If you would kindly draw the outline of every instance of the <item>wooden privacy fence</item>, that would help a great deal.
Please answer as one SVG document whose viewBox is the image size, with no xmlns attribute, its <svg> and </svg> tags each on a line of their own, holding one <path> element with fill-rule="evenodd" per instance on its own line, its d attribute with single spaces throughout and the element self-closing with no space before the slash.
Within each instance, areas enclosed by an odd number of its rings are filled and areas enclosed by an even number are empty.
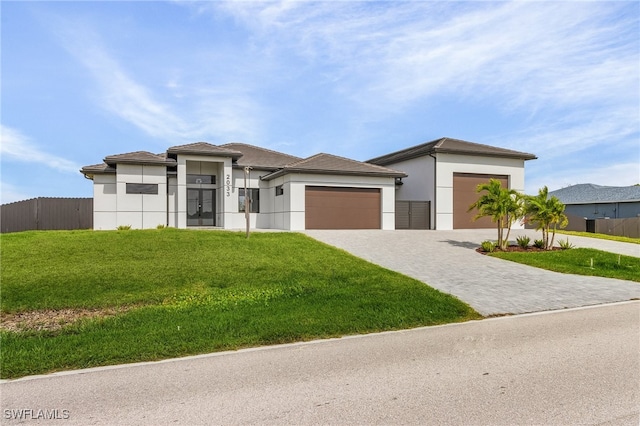
<svg viewBox="0 0 640 426">
<path fill-rule="evenodd" d="M 636 217 L 632 218 L 604 219 L 598 219 L 586 220 L 586 224 L 587 232 L 592 232 L 617 236 L 623 236 L 633 238 L 640 238 L 640 217 Z"/>
<path fill-rule="evenodd" d="M 569 219 L 569 225 L 564 229 L 573 231 L 597 233 L 616 236 L 621 236 L 633 238 L 640 238 L 640 217 L 608 219 L 604 218 L 592 219 L 587 219 L 572 215 L 567 215 Z"/>
<path fill-rule="evenodd" d="M 58 230 L 93 229 L 93 198 L 50 198 L 40 197 L 8 204 L 0 206 L 0 228 L 2 233 L 14 232 L 30 230 Z"/>
</svg>

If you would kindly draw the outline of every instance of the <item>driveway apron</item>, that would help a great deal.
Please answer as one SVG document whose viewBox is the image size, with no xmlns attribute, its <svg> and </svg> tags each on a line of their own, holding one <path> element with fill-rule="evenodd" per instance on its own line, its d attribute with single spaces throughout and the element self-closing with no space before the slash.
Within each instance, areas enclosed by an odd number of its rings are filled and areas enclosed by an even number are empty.
<svg viewBox="0 0 640 426">
<path fill-rule="evenodd" d="M 313 238 L 346 251 L 371 262 L 417 279 L 441 291 L 455 296 L 467 303 L 484 316 L 523 313 L 577 307 L 636 299 L 640 299 L 640 283 L 622 280 L 556 273 L 479 254 L 475 251 L 483 240 L 495 240 L 496 230 L 409 231 L 353 230 L 307 230 L 306 234 Z M 591 247 L 632 256 L 640 257 L 640 245 L 628 243 L 620 243 L 572 236 L 569 241 L 577 247 Z M 510 238 L 514 240 L 518 235 L 528 235 L 532 239 L 541 237 L 533 230 L 514 230 Z"/>
</svg>

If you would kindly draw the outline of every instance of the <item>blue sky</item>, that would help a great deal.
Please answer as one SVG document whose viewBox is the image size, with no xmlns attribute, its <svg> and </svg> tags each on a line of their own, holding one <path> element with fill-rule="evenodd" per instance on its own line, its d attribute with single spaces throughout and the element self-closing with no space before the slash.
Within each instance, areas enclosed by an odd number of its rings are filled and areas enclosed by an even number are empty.
<svg viewBox="0 0 640 426">
<path fill-rule="evenodd" d="M 105 156 L 140 150 L 161 153 L 171 146 L 199 141 L 214 143 L 243 142 L 304 157 L 323 152 L 364 160 L 445 136 L 534 153 L 539 159 L 526 162 L 526 192 L 533 193 L 546 184 L 551 190 L 578 183 L 622 186 L 640 183 L 640 2 L 353 2 L 341 1 L 319 2 L 125 2 L 1 2 L 1 203 L 41 196 L 92 197 L 92 185 L 78 171 L 82 166 L 100 163 Z"/>
</svg>

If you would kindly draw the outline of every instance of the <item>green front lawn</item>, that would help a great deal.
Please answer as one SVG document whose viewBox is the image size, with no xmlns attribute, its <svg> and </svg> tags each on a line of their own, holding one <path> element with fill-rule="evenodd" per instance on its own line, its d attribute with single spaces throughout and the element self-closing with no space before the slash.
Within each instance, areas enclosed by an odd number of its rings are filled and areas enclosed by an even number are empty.
<svg viewBox="0 0 640 426">
<path fill-rule="evenodd" d="M 248 241 L 243 233 L 163 229 L 143 231 L 52 231 L 3 234 L 0 248 L 2 288 L 0 307 L 4 320 L 21 313 L 78 312 L 85 308 L 94 309 L 119 308 L 128 310 L 109 316 L 88 317 L 62 323 L 60 327 L 44 330 L 1 331 L 1 377 L 12 378 L 61 370 L 151 360 L 246 347 L 454 322 L 480 318 L 469 306 L 418 281 L 372 264 L 300 234 L 290 233 L 253 233 Z"/>
<path fill-rule="evenodd" d="M 615 254 L 590 248 L 574 248 L 567 250 L 560 250 L 536 252 L 493 252 L 488 255 L 503 259 L 557 272 L 573 274 L 606 277 L 640 282 L 640 258 Z"/>
<path fill-rule="evenodd" d="M 572 231 L 561 230 L 557 230 L 556 233 L 560 234 L 580 236 L 584 237 L 602 239 L 614 241 L 625 242 L 629 243 L 640 244 L 640 238 L 635 238 L 620 236 L 616 236 L 604 234 L 593 233 Z"/>
</svg>

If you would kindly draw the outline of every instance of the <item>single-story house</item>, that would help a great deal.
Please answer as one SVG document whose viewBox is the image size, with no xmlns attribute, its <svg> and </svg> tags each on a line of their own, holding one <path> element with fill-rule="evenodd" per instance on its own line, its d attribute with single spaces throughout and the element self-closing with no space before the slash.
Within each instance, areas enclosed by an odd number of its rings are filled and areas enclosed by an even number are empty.
<svg viewBox="0 0 640 426">
<path fill-rule="evenodd" d="M 557 197 L 565 206 L 565 213 L 575 216 L 587 219 L 609 218 L 613 219 L 622 218 L 640 217 L 640 185 L 621 187 L 605 186 L 590 184 L 577 184 L 549 192 L 549 195 Z"/>
<path fill-rule="evenodd" d="M 404 228 L 445 229 L 495 226 L 489 221 L 470 221 L 473 214 L 465 211 L 477 197 L 474 186 L 492 177 L 501 179 L 506 186 L 522 191 L 524 187 L 524 161 L 537 157 L 529 154 L 447 138 L 437 140 L 363 162 L 322 153 L 304 159 L 255 146 L 239 143 L 216 145 L 204 142 L 175 146 L 160 155 L 142 151 L 107 156 L 102 163 L 81 168 L 83 175 L 94 182 L 94 229 L 111 229 L 128 225 L 134 228 L 154 228 L 160 225 L 180 228 L 195 227 L 216 227 L 224 229 L 240 229 L 245 227 L 245 188 L 250 201 L 250 227 L 255 228 L 293 230 L 316 229 L 390 229 Z"/>
<path fill-rule="evenodd" d="M 160 225 L 180 228 L 195 227 L 217 227 L 225 229 L 245 228 L 245 187 L 249 197 L 250 227 L 257 228 L 294 230 L 315 229 L 394 229 L 395 179 L 405 177 L 406 173 L 384 167 L 327 154 L 318 154 L 305 159 L 246 144 L 233 143 L 217 146 L 203 141 L 169 148 L 166 153 L 158 154 L 143 151 L 107 156 L 102 164 L 83 167 L 80 172 L 93 181 L 94 193 L 94 229 L 112 229 L 129 225 L 133 228 L 154 228 Z"/>
<path fill-rule="evenodd" d="M 467 212 L 470 205 L 478 199 L 477 184 L 486 183 L 491 178 L 498 179 L 504 187 L 524 193 L 524 161 L 538 158 L 532 154 L 445 137 L 368 160 L 369 163 L 401 170 L 407 174 L 396 192 L 396 227 L 412 229 L 416 228 L 444 230 L 495 227 L 488 217 L 472 221 L 477 211 Z"/>
</svg>

